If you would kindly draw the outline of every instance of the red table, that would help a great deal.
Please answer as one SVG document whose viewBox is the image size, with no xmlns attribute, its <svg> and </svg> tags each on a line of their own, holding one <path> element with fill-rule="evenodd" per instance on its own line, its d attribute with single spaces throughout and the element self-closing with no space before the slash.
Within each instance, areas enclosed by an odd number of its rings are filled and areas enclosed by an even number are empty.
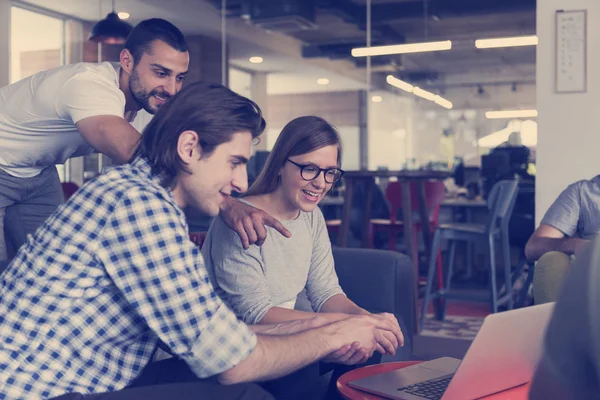
<svg viewBox="0 0 600 400">
<path fill-rule="evenodd" d="M 356 400 L 379 400 L 384 398 L 377 395 L 371 394 L 354 389 L 348 386 L 348 382 L 357 379 L 362 378 L 381 373 L 403 368 L 411 365 L 420 363 L 422 361 L 411 361 L 409 362 L 396 362 L 373 365 L 357 369 L 346 373 L 339 378 L 337 382 L 337 387 L 338 391 L 345 399 Z M 527 400 L 530 384 L 525 384 L 496 394 L 484 397 L 487 400 Z"/>
</svg>

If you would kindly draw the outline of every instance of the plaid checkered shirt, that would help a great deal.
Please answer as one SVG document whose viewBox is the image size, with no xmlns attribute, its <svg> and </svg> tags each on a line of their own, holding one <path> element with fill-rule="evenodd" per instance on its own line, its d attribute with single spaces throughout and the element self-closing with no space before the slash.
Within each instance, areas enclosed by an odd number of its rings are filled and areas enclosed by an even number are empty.
<svg viewBox="0 0 600 400">
<path fill-rule="evenodd" d="M 170 191 L 161 187 L 157 178 L 152 176 L 147 160 L 138 157 L 133 163 L 111 169 L 85 185 L 65 204 L 60 207 L 27 241 L 0 279 L 0 399 L 44 399 L 70 392 L 93 393 L 119 390 L 132 382 L 149 362 L 159 339 L 169 346 L 171 351 L 186 362 L 199 377 L 208 377 L 229 369 L 247 357 L 256 346 L 256 337 L 227 307 L 215 293 L 207 275 L 202 257 L 196 246 L 190 242 L 184 213 L 176 204 Z"/>
</svg>

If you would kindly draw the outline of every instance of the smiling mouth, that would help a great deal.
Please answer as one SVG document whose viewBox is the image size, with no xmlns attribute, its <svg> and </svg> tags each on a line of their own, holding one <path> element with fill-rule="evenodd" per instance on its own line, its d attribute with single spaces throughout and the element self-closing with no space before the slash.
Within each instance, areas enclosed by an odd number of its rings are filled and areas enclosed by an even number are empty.
<svg viewBox="0 0 600 400">
<path fill-rule="evenodd" d="M 306 194 L 307 194 L 309 198 L 316 199 L 318 198 L 320 194 L 318 193 L 306 190 L 301 190 Z"/>
<path fill-rule="evenodd" d="M 160 103 L 164 103 L 169 98 L 167 97 L 166 97 L 158 95 L 154 95 L 154 96 Z"/>
</svg>

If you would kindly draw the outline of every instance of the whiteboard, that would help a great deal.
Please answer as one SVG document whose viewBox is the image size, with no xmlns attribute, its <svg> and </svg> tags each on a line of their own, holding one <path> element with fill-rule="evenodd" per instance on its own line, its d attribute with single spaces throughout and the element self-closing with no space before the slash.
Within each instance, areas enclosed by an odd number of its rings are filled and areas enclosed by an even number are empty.
<svg viewBox="0 0 600 400">
<path fill-rule="evenodd" d="M 587 60 L 587 46 L 586 33 L 587 14 L 586 10 L 581 10 L 563 11 L 561 10 L 556 12 L 556 60 L 555 64 L 556 74 L 556 93 L 570 93 L 585 92 L 587 83 L 587 70 L 586 66 Z"/>
</svg>

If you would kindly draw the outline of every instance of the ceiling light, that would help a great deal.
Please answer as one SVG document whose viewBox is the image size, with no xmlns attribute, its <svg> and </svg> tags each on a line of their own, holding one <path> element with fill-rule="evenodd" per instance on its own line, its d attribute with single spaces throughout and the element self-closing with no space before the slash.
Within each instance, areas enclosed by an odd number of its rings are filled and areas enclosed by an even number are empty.
<svg viewBox="0 0 600 400">
<path fill-rule="evenodd" d="M 453 107 L 453 103 L 448 100 L 438 95 L 436 95 L 433 101 L 437 104 L 447 109 L 452 109 Z"/>
<path fill-rule="evenodd" d="M 386 78 L 387 83 L 397 88 L 401 89 L 410 93 L 412 93 L 414 89 L 414 86 L 393 76 L 394 75 L 388 75 Z"/>
<path fill-rule="evenodd" d="M 329 84 L 329 79 L 325 78 L 320 78 L 316 80 L 319 85 L 325 85 Z"/>
<path fill-rule="evenodd" d="M 386 78 L 387 83 L 395 87 L 414 94 L 427 100 L 432 101 L 441 106 L 447 109 L 453 109 L 453 104 L 449 101 L 440 96 L 422 89 L 414 86 L 393 76 L 394 75 L 388 75 Z"/>
<path fill-rule="evenodd" d="M 427 100 L 432 101 L 435 99 L 436 95 L 436 94 L 430 92 L 422 89 L 418 87 L 414 87 L 413 92 L 415 95 L 423 98 Z"/>
<path fill-rule="evenodd" d="M 534 109 L 529 110 L 512 110 L 494 111 L 490 111 L 486 112 L 486 118 L 491 119 L 517 118 L 533 118 L 538 116 L 538 111 Z"/>
<path fill-rule="evenodd" d="M 264 61 L 262 57 L 258 56 L 254 56 L 249 58 L 249 62 L 255 64 L 259 64 L 263 62 Z"/>
<path fill-rule="evenodd" d="M 357 48 L 352 49 L 351 54 L 355 57 L 374 56 L 396 54 L 400 54 L 424 52 L 437 51 L 450 50 L 452 46 L 452 42 L 448 40 L 446 41 L 430 42 L 395 45 L 381 46 Z"/>
<path fill-rule="evenodd" d="M 125 20 L 129 18 L 130 18 L 130 13 L 126 12 L 118 12 L 118 16 L 121 20 Z"/>
<path fill-rule="evenodd" d="M 113 0 L 112 5 L 112 12 L 107 15 L 105 19 L 98 21 L 92 28 L 89 40 L 110 44 L 124 44 L 133 27 L 128 23 L 120 19 L 115 10 L 115 2 Z"/>
<path fill-rule="evenodd" d="M 489 48 L 513 47 L 520 46 L 529 46 L 538 44 L 538 38 L 535 34 L 531 36 L 507 37 L 506 38 L 480 39 L 475 41 L 475 47 L 480 49 Z"/>
<path fill-rule="evenodd" d="M 383 101 L 383 98 L 381 96 L 375 95 L 376 96 L 372 96 L 371 100 L 376 103 L 379 103 Z"/>
</svg>

